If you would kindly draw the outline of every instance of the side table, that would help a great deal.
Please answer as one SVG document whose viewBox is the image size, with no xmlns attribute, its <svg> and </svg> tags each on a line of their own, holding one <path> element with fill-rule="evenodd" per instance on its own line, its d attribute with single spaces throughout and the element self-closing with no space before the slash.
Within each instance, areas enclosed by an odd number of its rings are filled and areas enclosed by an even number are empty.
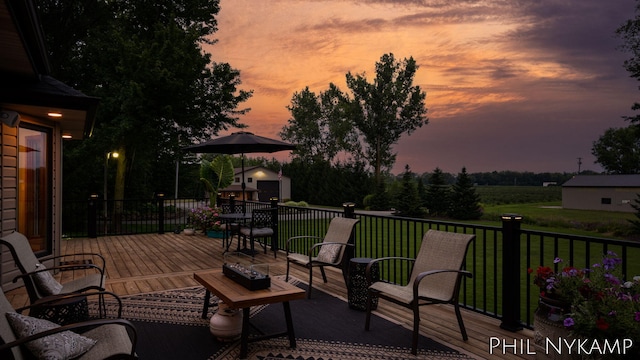
<svg viewBox="0 0 640 360">
<path fill-rule="evenodd" d="M 367 307 L 368 289 L 370 284 L 367 280 L 366 275 L 366 268 L 368 264 L 372 259 L 370 258 L 351 258 L 349 265 L 348 301 L 349 307 L 357 310 L 366 311 Z M 371 269 L 372 282 L 379 280 L 379 272 L 378 265 L 374 264 Z M 378 302 L 377 296 L 371 299 L 371 308 L 376 310 Z"/>
<path fill-rule="evenodd" d="M 39 306 L 38 302 L 33 303 L 35 305 L 30 311 L 30 316 L 48 320 L 60 325 L 75 323 L 88 320 L 89 318 L 87 296 L 77 296 L 79 297 L 65 298 L 55 301 L 48 302 Z M 43 298 L 43 300 L 48 300 L 51 298 Z"/>
</svg>

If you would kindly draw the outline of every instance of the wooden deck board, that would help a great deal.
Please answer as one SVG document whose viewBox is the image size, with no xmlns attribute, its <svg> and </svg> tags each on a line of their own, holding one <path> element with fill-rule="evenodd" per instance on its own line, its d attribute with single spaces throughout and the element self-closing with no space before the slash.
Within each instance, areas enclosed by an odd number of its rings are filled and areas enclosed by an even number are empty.
<svg viewBox="0 0 640 360">
<path fill-rule="evenodd" d="M 78 252 L 94 252 L 103 254 L 107 261 L 107 290 L 120 295 L 128 295 L 200 285 L 193 279 L 193 273 L 197 271 L 219 268 L 223 262 L 221 240 L 209 238 L 201 235 L 191 236 L 171 233 L 161 234 L 152 234 L 103 237 L 96 239 L 79 238 L 62 240 L 62 254 Z M 444 305 L 425 306 L 421 311 L 421 333 L 480 359 L 488 358 L 505 359 L 534 359 L 532 355 L 522 355 L 489 353 L 490 337 L 496 337 L 513 343 L 514 339 L 530 340 L 533 345 L 533 331 L 527 330 L 514 333 L 501 329 L 499 320 L 470 311 L 463 310 L 463 318 L 470 339 L 466 342 L 462 340 L 452 307 Z M 328 283 L 323 283 L 318 269 L 314 273 L 314 287 L 344 299 L 348 297 L 342 274 L 338 269 L 328 268 L 326 272 L 328 277 Z M 407 328 L 412 328 L 412 315 L 409 310 L 382 300 L 375 312 L 381 316 L 399 321 Z M 284 253 L 280 252 L 277 259 L 273 258 L 273 253 L 269 251 L 266 255 L 261 252 L 256 256 L 258 262 L 269 263 L 271 276 L 286 274 L 286 263 Z M 29 301 L 24 289 L 20 288 L 7 292 L 7 296 L 15 307 L 25 306 Z M 308 273 L 306 269 L 291 265 L 291 275 L 308 282 Z M 371 331 L 376 331 L 375 320 L 371 325 Z M 410 346 L 409 339 L 407 343 L 400 346 Z M 362 312 L 363 328 L 365 313 Z M 57 276 L 70 276 L 64 273 Z"/>
</svg>

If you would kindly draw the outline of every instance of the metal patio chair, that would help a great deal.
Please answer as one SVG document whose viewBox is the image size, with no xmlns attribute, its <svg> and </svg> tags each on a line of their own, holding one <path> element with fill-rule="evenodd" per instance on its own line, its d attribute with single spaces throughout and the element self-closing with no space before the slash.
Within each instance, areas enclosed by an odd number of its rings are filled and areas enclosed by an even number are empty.
<svg viewBox="0 0 640 360">
<path fill-rule="evenodd" d="M 309 284 L 306 297 L 311 298 L 313 275 L 313 267 L 319 267 L 324 283 L 326 283 L 327 279 L 324 268 L 326 266 L 343 267 L 343 276 L 344 274 L 343 257 L 348 246 L 354 246 L 348 242 L 352 235 L 355 226 L 359 219 L 339 217 L 334 217 L 331 221 L 324 237 L 311 236 L 305 235 L 292 237 L 287 240 L 286 247 L 287 262 L 286 277 L 287 282 L 289 277 L 290 264 L 294 264 L 305 267 L 309 269 Z M 302 242 L 309 243 L 309 240 L 313 242 L 306 253 L 298 253 L 292 250 L 301 248 L 298 243 Z"/>
<path fill-rule="evenodd" d="M 59 266 L 45 267 L 35 255 L 25 235 L 15 231 L 10 234 L 0 238 L 0 245 L 6 246 L 9 250 L 17 267 L 21 274 L 15 277 L 13 281 L 23 280 L 32 305 L 44 296 L 75 293 L 91 290 L 103 291 L 106 278 L 105 269 L 105 260 L 102 255 L 94 253 L 82 253 L 61 255 L 47 258 L 47 260 L 62 261 Z M 86 271 L 83 276 L 76 277 L 71 281 L 60 283 L 52 275 L 52 271 Z"/>
<path fill-rule="evenodd" d="M 388 265 L 394 266 L 394 262 L 413 262 L 407 285 L 399 285 L 383 281 L 372 282 L 368 290 L 367 308 L 365 330 L 369 330 L 370 325 L 373 297 L 384 299 L 412 310 L 413 318 L 412 354 L 416 356 L 419 334 L 420 306 L 436 304 L 453 304 L 463 340 L 467 341 L 468 338 L 461 315 L 458 300 L 462 276 L 471 277 L 471 273 L 462 269 L 464 265 L 467 250 L 470 243 L 476 236 L 472 234 L 465 234 L 432 230 L 428 230 L 423 237 L 419 252 L 415 259 L 402 257 L 388 257 L 371 260 L 366 269 L 367 278 L 371 280 L 371 269 L 374 263 L 389 262 Z"/>
</svg>

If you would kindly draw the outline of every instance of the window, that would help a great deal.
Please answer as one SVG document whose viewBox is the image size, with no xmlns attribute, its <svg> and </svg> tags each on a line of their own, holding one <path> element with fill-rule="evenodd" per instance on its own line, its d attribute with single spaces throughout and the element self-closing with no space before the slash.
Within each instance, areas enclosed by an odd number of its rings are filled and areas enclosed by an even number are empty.
<svg viewBox="0 0 640 360">
<path fill-rule="evenodd" d="M 51 139 L 52 133 L 51 129 L 41 127 L 26 123 L 21 123 L 18 134 L 19 149 L 18 160 L 18 180 L 19 184 L 18 193 L 18 230 L 28 238 L 34 252 L 41 252 L 50 253 L 52 249 L 51 234 L 52 169 L 52 150 Z"/>
<path fill-rule="evenodd" d="M 611 198 L 601 198 L 601 204 L 605 204 L 610 205 L 612 202 Z"/>
<path fill-rule="evenodd" d="M 249 177 L 247 180 L 248 183 L 252 183 L 253 181 L 252 177 Z"/>
</svg>

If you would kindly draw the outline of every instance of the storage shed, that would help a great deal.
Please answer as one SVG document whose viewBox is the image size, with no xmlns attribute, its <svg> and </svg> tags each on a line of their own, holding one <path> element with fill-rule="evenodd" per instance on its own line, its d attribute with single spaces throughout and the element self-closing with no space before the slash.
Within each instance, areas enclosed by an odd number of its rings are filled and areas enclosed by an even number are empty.
<svg viewBox="0 0 640 360">
<path fill-rule="evenodd" d="M 637 197 L 640 192 L 640 175 L 579 175 L 566 182 L 562 186 L 562 207 L 568 209 L 595 210 L 600 210 L 626 212 L 636 212 L 631 205 Z"/>
</svg>

